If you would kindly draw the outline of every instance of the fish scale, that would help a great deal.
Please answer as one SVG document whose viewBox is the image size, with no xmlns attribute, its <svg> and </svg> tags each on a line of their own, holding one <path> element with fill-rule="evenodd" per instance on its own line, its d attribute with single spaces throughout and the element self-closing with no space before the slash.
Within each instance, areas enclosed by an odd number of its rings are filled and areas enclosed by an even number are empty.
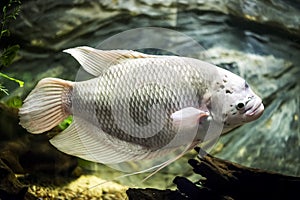
<svg viewBox="0 0 300 200">
<path fill-rule="evenodd" d="M 124 84 L 120 85 L 124 88 L 118 88 L 114 89 L 115 85 L 110 83 L 115 83 L 114 79 L 120 79 L 120 77 L 127 77 L 129 74 L 121 70 L 129 68 L 126 66 L 122 65 L 111 68 L 113 69 L 105 72 L 97 81 L 80 83 L 76 83 L 74 86 L 74 91 L 78 90 L 80 94 L 73 94 L 75 96 L 83 99 L 76 99 L 75 107 L 72 108 L 76 111 L 77 115 L 89 121 L 91 112 L 93 117 L 95 114 L 98 120 L 94 124 L 100 126 L 103 131 L 119 139 L 134 143 L 156 150 L 163 147 L 171 141 L 177 133 L 170 120 L 166 120 L 174 110 L 179 110 L 188 105 L 200 106 L 191 101 L 193 99 L 187 86 L 191 84 L 177 83 L 179 87 L 169 86 L 169 88 L 174 87 L 168 90 L 166 86 L 161 86 L 157 84 L 150 83 L 134 90 L 130 88 L 127 89 L 128 85 Z M 156 114 L 157 118 L 152 120 L 160 122 L 165 120 L 166 122 L 162 129 L 153 137 L 147 137 L 148 133 L 142 133 L 140 137 L 134 137 L 130 135 L 123 130 L 119 128 L 115 121 L 111 110 L 122 111 L 129 109 L 131 111 L 127 117 L 131 117 L 135 123 L 128 123 L 129 127 L 126 127 L 126 130 L 130 130 L 138 132 L 139 126 L 151 123 L 148 115 L 153 105 L 162 105 L 166 113 L 163 118 Z M 157 67 L 151 68 L 150 75 L 157 74 L 157 70 L 163 65 L 156 62 Z M 118 99 L 120 99 L 121 104 L 112 104 L 113 95 L 118 95 Z M 98 97 L 95 99 L 85 100 L 89 93 L 93 93 L 92 97 Z M 153 132 L 153 129 L 145 129 L 146 131 Z M 146 65 L 153 62 L 151 60 L 144 64 Z M 188 69 L 181 69 L 180 72 L 186 71 Z M 104 91 L 113 91 L 108 94 Z M 180 67 L 175 64 L 175 69 Z M 101 86 L 96 84 L 96 83 L 101 82 Z M 196 99 L 202 99 L 199 95 Z M 91 90 L 87 90 L 84 88 L 91 88 Z M 140 79 L 145 80 L 142 76 Z M 166 60 L 162 63 L 166 64 Z M 120 71 L 116 69 L 120 67 Z M 146 77 L 150 77 L 148 73 Z M 130 91 L 125 93 L 122 91 Z M 89 106 L 91 105 L 96 105 L 93 107 Z M 198 85 L 198 88 L 203 88 Z M 132 66 L 130 62 L 128 65 Z M 157 131 L 156 127 L 153 128 Z"/>
<path fill-rule="evenodd" d="M 53 137 L 49 142 L 61 151 L 91 161 L 109 164 L 115 164 L 131 161 L 142 161 L 156 159 L 171 152 L 180 151 L 176 154 L 176 158 L 207 138 L 206 134 L 213 134 L 208 139 L 214 141 L 221 133 L 225 133 L 242 124 L 255 120 L 260 117 L 264 109 L 261 99 L 254 93 L 242 78 L 228 71 L 199 60 L 185 57 L 150 55 L 128 50 L 112 50 L 104 51 L 86 47 L 77 47 L 64 51 L 71 54 L 93 78 L 79 82 L 74 82 L 53 78 L 46 78 L 41 80 L 25 100 L 23 105 L 19 112 L 20 118 L 20 124 L 30 132 L 37 134 L 50 130 L 68 116 L 73 114 L 73 121 L 67 129 Z"/>
</svg>

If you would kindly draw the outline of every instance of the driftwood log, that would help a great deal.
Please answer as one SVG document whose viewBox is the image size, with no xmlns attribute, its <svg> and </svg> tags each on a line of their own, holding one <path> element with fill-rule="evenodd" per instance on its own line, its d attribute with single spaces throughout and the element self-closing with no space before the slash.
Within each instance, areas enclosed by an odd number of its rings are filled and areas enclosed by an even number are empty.
<svg viewBox="0 0 300 200">
<path fill-rule="evenodd" d="M 189 164 L 193 167 L 194 172 L 204 177 L 196 183 L 194 183 L 183 177 L 176 177 L 173 182 L 176 184 L 178 189 L 175 191 L 168 190 L 142 189 L 131 189 L 127 190 L 127 194 L 130 200 L 141 199 L 147 200 L 174 199 L 183 199 L 224 200 L 263 200 L 270 199 L 275 200 L 300 199 L 299 195 L 300 185 L 300 177 L 295 177 L 248 167 L 220 159 L 207 154 L 197 160 L 193 159 L 189 160 Z M 201 149 L 196 147 L 196 151 L 201 154 Z"/>
<path fill-rule="evenodd" d="M 16 177 L 12 170 L 4 163 L 0 157 L 0 199 L 3 200 L 11 200 L 9 199 L 16 200 L 21 200 L 25 199 L 28 200 L 32 200 L 37 199 L 35 196 L 30 193 L 27 192 L 28 187 L 20 182 L 19 181 Z"/>
</svg>

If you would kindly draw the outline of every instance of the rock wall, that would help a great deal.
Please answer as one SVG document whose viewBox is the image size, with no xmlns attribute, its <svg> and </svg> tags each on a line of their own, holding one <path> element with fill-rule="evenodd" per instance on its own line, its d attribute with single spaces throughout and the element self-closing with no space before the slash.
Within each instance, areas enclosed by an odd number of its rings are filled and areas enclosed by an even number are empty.
<svg viewBox="0 0 300 200">
<path fill-rule="evenodd" d="M 5 69 L 5 73 L 25 81 L 25 88 L 19 88 L 13 84 L 7 86 L 11 94 L 2 98 L 3 103 L 15 96 L 25 97 L 39 79 L 50 76 L 74 80 L 79 66 L 71 57 L 61 52 L 65 48 L 83 45 L 96 46 L 103 40 L 117 33 L 137 27 L 156 26 L 177 30 L 190 36 L 207 49 L 207 60 L 243 76 L 263 98 L 266 108 L 264 115 L 257 121 L 237 129 L 221 138 L 214 151 L 217 156 L 249 166 L 270 170 L 292 175 L 300 175 L 300 170 L 299 100 L 300 48 L 300 10 L 299 5 L 293 1 L 267 0 L 223 0 L 165 1 L 155 0 L 151 1 L 139 0 L 100 1 L 78 0 L 55 1 L 51 0 L 39 1 L 29 0 L 22 2 L 21 14 L 11 27 L 12 35 L 12 43 L 21 44 L 20 58 L 9 68 Z"/>
</svg>

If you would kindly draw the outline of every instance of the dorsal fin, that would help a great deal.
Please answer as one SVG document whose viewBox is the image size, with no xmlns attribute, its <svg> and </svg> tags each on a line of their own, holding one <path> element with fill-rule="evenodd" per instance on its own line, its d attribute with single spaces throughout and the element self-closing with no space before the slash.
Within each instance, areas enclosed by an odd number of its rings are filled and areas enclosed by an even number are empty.
<svg viewBox="0 0 300 200">
<path fill-rule="evenodd" d="M 65 52 L 71 54 L 81 65 L 84 69 L 84 70 L 93 75 L 97 77 L 98 76 L 102 74 L 105 70 L 111 66 L 119 63 L 126 59 L 133 59 L 140 58 L 155 57 L 155 55 L 149 55 L 141 53 L 136 51 L 130 50 L 101 50 L 85 46 L 81 46 L 79 47 L 78 47 L 67 49 L 62 52 Z"/>
</svg>

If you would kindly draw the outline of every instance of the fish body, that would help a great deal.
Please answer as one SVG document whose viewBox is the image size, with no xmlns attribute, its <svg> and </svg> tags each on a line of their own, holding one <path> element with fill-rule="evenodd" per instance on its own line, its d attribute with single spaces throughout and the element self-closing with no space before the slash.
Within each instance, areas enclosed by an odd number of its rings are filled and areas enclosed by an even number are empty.
<svg viewBox="0 0 300 200">
<path fill-rule="evenodd" d="M 109 164 L 156 158 L 186 145 L 190 149 L 202 141 L 207 129 L 206 123 L 211 119 L 222 125 L 222 134 L 236 127 L 256 119 L 263 113 L 264 108 L 261 100 L 250 88 L 244 79 L 228 71 L 199 60 L 185 57 L 148 55 L 134 51 L 120 50 L 103 51 L 87 47 L 78 47 L 64 51 L 74 56 L 88 73 L 92 74 L 94 78 L 79 82 L 72 82 L 54 78 L 48 78 L 41 80 L 25 100 L 23 105 L 19 112 L 21 125 L 32 133 L 40 133 L 50 130 L 68 116 L 73 114 L 73 122 L 67 129 L 52 138 L 50 142 L 57 148 L 65 153 L 77 156 L 91 161 Z"/>
</svg>

